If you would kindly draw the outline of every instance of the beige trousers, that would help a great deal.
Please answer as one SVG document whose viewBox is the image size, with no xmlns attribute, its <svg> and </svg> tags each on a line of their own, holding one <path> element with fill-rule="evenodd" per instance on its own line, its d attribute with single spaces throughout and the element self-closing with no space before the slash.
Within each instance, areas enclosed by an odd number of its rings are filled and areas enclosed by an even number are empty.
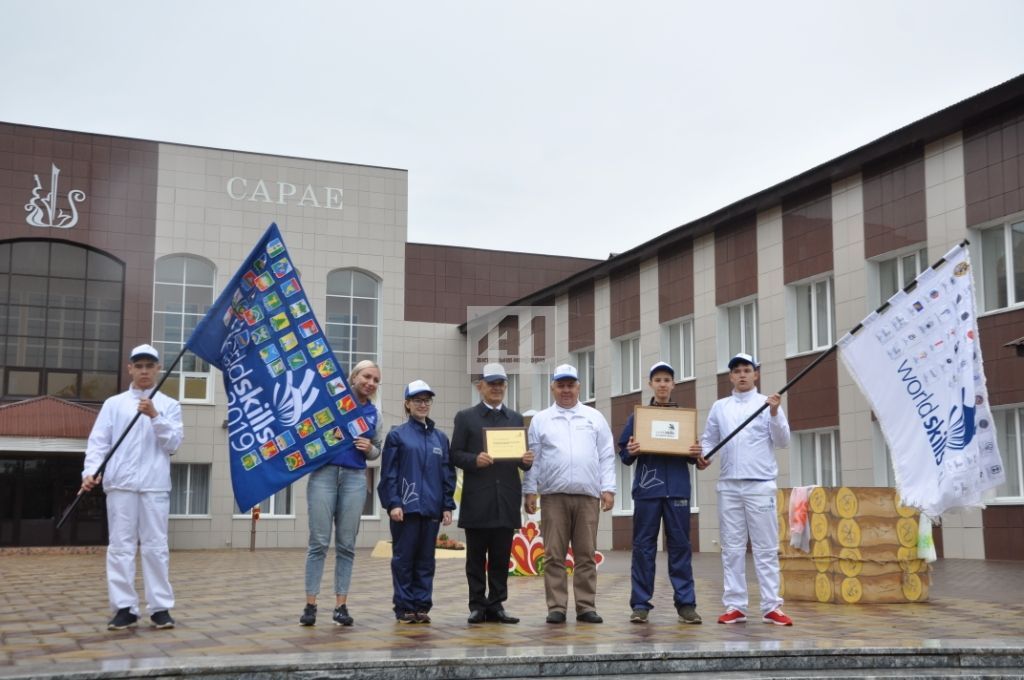
<svg viewBox="0 0 1024 680">
<path fill-rule="evenodd" d="M 568 602 L 568 588 L 566 566 L 567 552 L 571 544 L 573 554 L 573 589 L 577 615 L 595 610 L 597 575 L 595 556 L 600 507 L 600 499 L 591 496 L 570 494 L 552 494 L 541 497 L 541 532 L 544 542 L 544 578 L 547 607 L 549 611 L 567 612 Z"/>
</svg>

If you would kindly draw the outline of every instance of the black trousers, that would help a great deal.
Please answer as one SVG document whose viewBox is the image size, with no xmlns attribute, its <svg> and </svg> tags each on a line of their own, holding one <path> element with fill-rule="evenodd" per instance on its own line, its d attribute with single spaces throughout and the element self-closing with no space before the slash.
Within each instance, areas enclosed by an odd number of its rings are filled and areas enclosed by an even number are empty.
<svg viewBox="0 0 1024 680">
<path fill-rule="evenodd" d="M 514 530 L 509 528 L 465 528 L 467 553 L 466 558 L 466 572 L 469 590 L 469 611 L 482 610 L 492 612 L 502 609 L 508 594 L 507 589 L 508 569 Z"/>
</svg>

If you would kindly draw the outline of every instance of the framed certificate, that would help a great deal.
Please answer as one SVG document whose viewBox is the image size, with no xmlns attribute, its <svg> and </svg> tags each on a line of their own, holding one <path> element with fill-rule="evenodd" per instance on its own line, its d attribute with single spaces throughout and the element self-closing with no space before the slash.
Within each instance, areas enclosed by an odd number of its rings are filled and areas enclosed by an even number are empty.
<svg viewBox="0 0 1024 680">
<path fill-rule="evenodd" d="M 511 427 L 509 428 L 483 428 L 486 452 L 494 459 L 520 459 L 528 449 L 526 427 Z"/>
<path fill-rule="evenodd" d="M 689 450 L 691 445 L 697 441 L 697 426 L 696 419 L 697 413 L 695 409 L 642 406 L 636 406 L 634 412 L 634 438 L 640 445 L 640 453 L 692 456 Z"/>
</svg>

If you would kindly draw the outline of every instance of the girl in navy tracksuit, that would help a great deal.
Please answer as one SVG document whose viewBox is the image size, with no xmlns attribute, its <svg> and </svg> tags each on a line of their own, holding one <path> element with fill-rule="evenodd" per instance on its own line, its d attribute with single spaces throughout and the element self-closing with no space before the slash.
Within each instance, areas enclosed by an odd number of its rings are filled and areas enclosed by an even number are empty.
<svg viewBox="0 0 1024 680">
<path fill-rule="evenodd" d="M 393 556 L 391 562 L 394 592 L 393 602 L 396 618 L 403 623 L 430 623 L 429 612 L 432 606 L 432 586 L 435 569 L 435 546 L 440 524 L 450 525 L 455 507 L 454 496 L 456 476 L 449 457 L 449 439 L 428 417 L 434 393 L 426 382 L 416 379 L 405 389 L 405 409 L 409 416 L 409 421 L 390 430 L 384 445 L 378 494 L 381 502 L 389 513 Z"/>
</svg>

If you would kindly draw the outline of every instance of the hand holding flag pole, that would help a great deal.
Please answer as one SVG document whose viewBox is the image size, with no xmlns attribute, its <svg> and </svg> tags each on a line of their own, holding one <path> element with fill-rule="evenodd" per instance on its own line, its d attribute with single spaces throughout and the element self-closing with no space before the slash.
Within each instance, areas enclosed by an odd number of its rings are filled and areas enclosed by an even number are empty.
<svg viewBox="0 0 1024 680">
<path fill-rule="evenodd" d="M 782 395 L 831 354 L 837 350 L 839 345 L 838 341 L 824 351 L 781 388 L 777 393 Z M 703 456 L 705 460 L 709 459 L 743 429 L 755 419 L 770 405 L 766 402 Z M 875 310 L 874 314 L 882 314 L 891 304 L 887 301 Z M 916 279 L 901 290 L 906 293 L 911 292 L 917 285 Z M 855 335 L 863 326 L 863 321 L 855 326 L 849 331 L 849 335 Z M 944 256 L 931 266 L 931 269 L 937 269 L 947 260 Z M 969 242 L 966 238 L 958 246 L 962 248 L 968 246 Z"/>
<path fill-rule="evenodd" d="M 143 413 L 137 412 L 106 455 L 97 470 L 92 476 L 99 481 L 109 461 L 122 442 Z M 182 349 L 147 397 L 151 400 L 159 392 L 163 384 L 174 370 L 188 348 L 184 346 Z M 73 501 L 64 512 L 55 526 L 59 530 L 71 515 L 87 492 L 81 487 Z"/>
</svg>

